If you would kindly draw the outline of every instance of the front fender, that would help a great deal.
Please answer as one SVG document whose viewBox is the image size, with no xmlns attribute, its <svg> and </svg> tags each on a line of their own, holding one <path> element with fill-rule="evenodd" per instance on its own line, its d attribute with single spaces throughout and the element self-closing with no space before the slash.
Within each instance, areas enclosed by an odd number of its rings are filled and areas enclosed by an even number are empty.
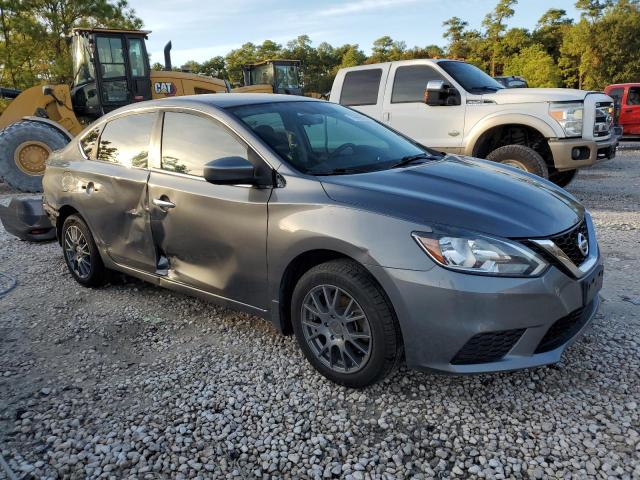
<svg viewBox="0 0 640 480">
<path fill-rule="evenodd" d="M 473 156 L 477 142 L 484 133 L 493 128 L 504 125 L 523 125 L 534 129 L 538 131 L 546 138 L 556 138 L 565 136 L 560 126 L 556 126 L 536 116 L 513 111 L 511 112 L 497 112 L 489 115 L 483 118 L 470 130 L 466 136 L 464 154 L 469 156 Z"/>
</svg>

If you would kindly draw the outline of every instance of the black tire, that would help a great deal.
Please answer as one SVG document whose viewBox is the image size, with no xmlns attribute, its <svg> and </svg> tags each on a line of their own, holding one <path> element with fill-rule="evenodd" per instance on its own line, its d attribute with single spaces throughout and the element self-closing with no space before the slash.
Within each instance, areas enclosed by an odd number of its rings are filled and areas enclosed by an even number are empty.
<svg viewBox="0 0 640 480">
<path fill-rule="evenodd" d="M 392 307 L 384 292 L 367 271 L 355 261 L 341 259 L 324 263 L 312 268 L 301 277 L 294 289 L 291 305 L 291 315 L 293 326 L 298 343 L 307 360 L 324 376 L 336 383 L 353 388 L 362 388 L 385 379 L 395 370 L 401 360 L 403 348 L 400 329 Z M 364 313 L 369 329 L 369 355 L 366 362 L 362 362 L 357 371 L 348 372 L 348 368 L 341 372 L 329 367 L 319 358 L 306 338 L 303 329 L 303 303 L 311 292 L 323 285 L 334 286 L 352 298 L 359 309 Z M 342 343 L 347 346 L 347 340 Z"/>
<path fill-rule="evenodd" d="M 45 154 L 47 149 L 51 152 L 67 145 L 69 141 L 67 137 L 50 125 L 34 121 L 23 120 L 14 123 L 0 131 L 0 177 L 10 186 L 20 191 L 27 192 L 42 192 L 42 178 L 44 171 L 39 168 L 40 162 L 31 163 L 27 160 L 38 160 Z M 31 155 L 26 148 L 29 142 L 34 142 L 31 148 Z M 22 168 L 17 164 L 21 163 Z"/>
<path fill-rule="evenodd" d="M 549 178 L 549 173 L 547 165 L 541 155 L 534 150 L 523 145 L 506 145 L 498 148 L 489 153 L 486 158 L 489 160 L 509 165 L 526 171 L 544 178 Z"/>
<path fill-rule="evenodd" d="M 74 214 L 66 218 L 63 225 L 61 233 L 61 240 L 63 251 L 63 256 L 69 271 L 77 282 L 86 287 L 97 287 L 103 285 L 107 278 L 108 272 L 103 263 L 92 235 L 88 227 L 82 218 L 78 215 Z M 68 235 L 72 235 L 72 229 L 77 229 L 82 235 L 84 239 L 89 258 L 88 262 L 79 262 L 74 262 L 68 248 L 74 243 L 69 241 Z M 78 265 L 82 263 L 82 267 Z"/>
<path fill-rule="evenodd" d="M 555 184 L 561 187 L 565 187 L 571 183 L 577 175 L 578 171 L 577 168 L 573 170 L 558 172 L 560 171 L 552 171 L 549 176 L 549 180 Z"/>
</svg>

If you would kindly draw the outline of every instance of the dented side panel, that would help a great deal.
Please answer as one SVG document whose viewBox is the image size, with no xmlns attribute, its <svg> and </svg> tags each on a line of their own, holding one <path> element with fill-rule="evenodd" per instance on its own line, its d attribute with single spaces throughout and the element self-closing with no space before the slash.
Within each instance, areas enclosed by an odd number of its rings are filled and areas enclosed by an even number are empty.
<svg viewBox="0 0 640 480">
<path fill-rule="evenodd" d="M 267 204 L 272 190 L 237 186 L 213 185 L 199 178 L 156 171 L 152 171 L 149 180 L 149 199 L 153 237 L 159 253 L 168 260 L 166 279 L 189 285 L 207 292 L 262 309 L 267 309 L 268 301 L 266 247 L 267 239 Z M 175 207 L 164 210 L 152 203 L 155 198 L 173 203 Z"/>
<path fill-rule="evenodd" d="M 90 228 L 97 243 L 112 261 L 150 272 L 155 271 L 156 255 L 152 239 L 149 214 L 147 188 L 148 170 L 133 168 L 104 162 L 79 160 L 76 165 L 70 165 L 61 175 L 56 176 L 60 184 L 58 188 L 64 191 L 62 203 L 73 206 L 80 212 Z"/>
</svg>

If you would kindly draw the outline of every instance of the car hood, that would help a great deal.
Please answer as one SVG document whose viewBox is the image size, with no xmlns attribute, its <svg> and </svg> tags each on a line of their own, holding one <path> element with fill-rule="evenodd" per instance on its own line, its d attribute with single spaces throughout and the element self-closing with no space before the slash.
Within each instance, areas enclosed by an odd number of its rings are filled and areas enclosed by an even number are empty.
<svg viewBox="0 0 640 480">
<path fill-rule="evenodd" d="M 489 100 L 494 101 L 498 104 L 531 103 L 548 102 L 583 101 L 588 92 L 584 90 L 553 88 L 521 88 L 507 89 L 505 88 L 489 94 L 482 95 L 483 100 Z"/>
<path fill-rule="evenodd" d="M 584 217 L 584 208 L 567 192 L 549 182 L 532 175 L 520 173 L 516 169 L 477 159 L 448 155 L 444 159 L 409 167 L 352 175 L 320 177 L 322 184 L 328 196 L 335 201 L 425 224 L 437 224 L 453 226 L 504 237 L 517 238 L 546 237 L 568 229 Z"/>
</svg>

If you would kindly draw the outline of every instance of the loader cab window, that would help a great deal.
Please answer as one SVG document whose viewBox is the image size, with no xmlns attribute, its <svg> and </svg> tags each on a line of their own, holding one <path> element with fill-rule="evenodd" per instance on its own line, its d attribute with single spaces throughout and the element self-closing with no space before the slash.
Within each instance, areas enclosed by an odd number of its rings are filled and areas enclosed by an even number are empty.
<svg viewBox="0 0 640 480">
<path fill-rule="evenodd" d="M 77 86 L 95 81 L 95 70 L 92 62 L 88 39 L 79 35 L 77 35 L 72 38 L 72 59 L 74 75 L 73 83 Z"/>
<path fill-rule="evenodd" d="M 101 71 L 102 85 L 102 101 L 104 104 L 121 105 L 129 103 L 130 93 L 128 88 L 124 50 L 124 40 L 120 37 L 114 37 L 96 36 L 96 48 Z"/>
<path fill-rule="evenodd" d="M 144 59 L 143 47 L 142 40 L 137 38 L 129 38 L 129 61 L 131 68 L 131 75 L 134 77 L 142 77 L 146 76 L 146 71 Z"/>
</svg>

